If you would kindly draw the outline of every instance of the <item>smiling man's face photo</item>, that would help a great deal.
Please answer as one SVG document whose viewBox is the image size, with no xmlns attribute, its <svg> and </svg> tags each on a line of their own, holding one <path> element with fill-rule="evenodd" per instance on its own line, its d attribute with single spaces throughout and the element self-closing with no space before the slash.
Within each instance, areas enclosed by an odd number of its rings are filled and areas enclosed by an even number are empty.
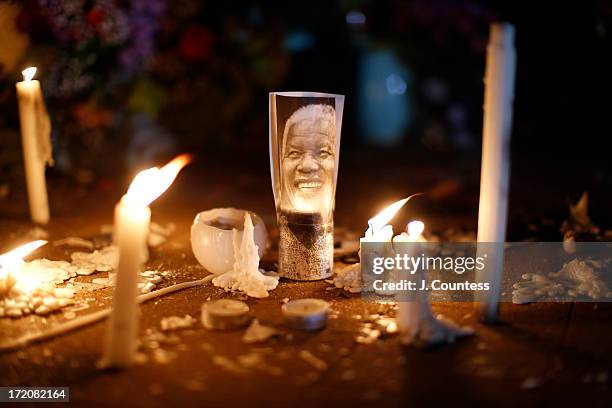
<svg viewBox="0 0 612 408">
<path fill-rule="evenodd" d="M 334 108 L 330 105 L 314 104 L 299 108 L 287 121 L 284 132 L 282 158 L 282 176 L 283 190 L 282 207 L 287 210 L 294 210 L 300 212 L 308 212 L 323 211 L 331 206 L 335 160 L 335 139 L 336 135 L 335 114 Z"/>
</svg>

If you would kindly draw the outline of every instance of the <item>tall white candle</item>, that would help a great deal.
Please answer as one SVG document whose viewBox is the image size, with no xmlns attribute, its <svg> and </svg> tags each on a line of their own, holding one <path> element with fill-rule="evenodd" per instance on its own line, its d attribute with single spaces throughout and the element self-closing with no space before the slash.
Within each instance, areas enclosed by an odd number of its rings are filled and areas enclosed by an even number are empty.
<svg viewBox="0 0 612 408">
<path fill-rule="evenodd" d="M 34 66 L 23 70 L 24 81 L 18 82 L 16 86 L 18 101 L 24 163 L 31 219 L 35 223 L 46 225 L 50 219 L 45 175 L 45 168 L 47 164 L 52 165 L 50 134 L 51 129 L 50 122 L 45 106 L 41 90 L 40 81 L 32 79 L 37 70 Z"/>
<path fill-rule="evenodd" d="M 136 348 L 136 342 L 138 330 L 139 310 L 137 301 L 138 289 L 138 276 L 147 257 L 147 249 L 146 245 L 150 222 L 151 210 L 146 206 L 131 203 L 124 198 L 115 206 L 115 226 L 114 230 L 116 243 L 119 247 L 119 260 L 116 278 L 116 285 L 113 297 L 112 308 L 113 312 L 109 321 L 109 325 L 105 355 L 103 361 L 105 366 L 112 367 L 126 367 L 131 363 L 133 354 Z"/>
<path fill-rule="evenodd" d="M 480 197 L 478 225 L 478 243 L 505 243 L 510 164 L 510 143 L 514 94 L 516 55 L 514 45 L 515 29 L 510 23 L 491 24 L 490 40 L 488 44 L 485 83 L 483 136 Z M 497 320 L 503 268 L 503 245 L 479 245 L 479 256 L 487 254 L 486 268 L 476 274 L 477 282 L 490 282 L 490 292 L 477 293 L 476 299 L 478 313 L 483 320 L 492 322 Z"/>
<path fill-rule="evenodd" d="M 115 241 L 119 248 L 119 259 L 113 301 L 112 313 L 109 320 L 104 355 L 101 365 L 105 367 L 123 368 L 129 366 L 132 361 L 137 342 L 139 311 L 137 298 L 138 276 L 148 256 L 148 252 L 146 244 L 149 228 L 151 212 L 148 206 L 170 186 L 180 170 L 190 161 L 189 155 L 181 155 L 174 159 L 162 168 L 153 168 L 140 172 L 133 181 L 127 193 L 115 207 Z"/>
</svg>

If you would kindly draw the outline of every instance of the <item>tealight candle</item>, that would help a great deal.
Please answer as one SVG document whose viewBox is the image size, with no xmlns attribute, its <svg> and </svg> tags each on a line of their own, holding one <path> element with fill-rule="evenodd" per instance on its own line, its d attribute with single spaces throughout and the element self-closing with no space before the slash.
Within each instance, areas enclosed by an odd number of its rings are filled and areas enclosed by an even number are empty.
<svg viewBox="0 0 612 408">
<path fill-rule="evenodd" d="M 22 71 L 24 81 L 16 83 L 17 94 L 19 105 L 19 112 L 24 163 L 31 219 L 35 223 L 46 225 L 50 219 L 45 174 L 46 164 L 53 165 L 50 136 L 51 126 L 44 102 L 39 81 L 32 79 L 36 72 L 36 67 L 30 67 Z"/>
<path fill-rule="evenodd" d="M 311 331 L 323 329 L 326 325 L 330 304 L 322 299 L 308 298 L 289 301 L 281 307 L 285 322 L 290 327 L 296 329 Z"/>
<path fill-rule="evenodd" d="M 242 328 L 249 324 L 251 317 L 249 314 L 250 308 L 245 302 L 231 299 L 221 299 L 219 300 L 209 301 L 203 304 L 202 309 L 202 325 L 208 329 L 219 330 L 228 330 Z"/>
<path fill-rule="evenodd" d="M 127 192 L 115 207 L 115 240 L 119 250 L 119 259 L 116 278 L 116 284 L 113 296 L 113 304 L 104 356 L 102 360 L 102 366 L 119 368 L 127 366 L 131 363 L 136 346 L 136 339 L 138 328 L 138 276 L 148 255 L 146 244 L 149 230 L 151 212 L 149 206 L 157 198 L 170 186 L 179 172 L 190 160 L 189 155 L 182 155 L 177 157 L 160 169 L 156 167 L 140 172 L 134 179 Z"/>
</svg>

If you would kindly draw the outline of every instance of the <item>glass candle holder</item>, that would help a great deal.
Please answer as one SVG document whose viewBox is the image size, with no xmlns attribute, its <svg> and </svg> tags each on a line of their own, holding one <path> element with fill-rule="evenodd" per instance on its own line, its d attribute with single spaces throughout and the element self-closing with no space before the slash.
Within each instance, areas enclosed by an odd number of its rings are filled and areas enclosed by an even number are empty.
<svg viewBox="0 0 612 408">
<path fill-rule="evenodd" d="M 271 173 L 280 235 L 279 248 L 279 274 L 285 278 L 304 281 L 325 279 L 333 275 L 333 220 L 344 96 L 331 94 L 303 92 L 279 92 L 270 94 L 269 102 L 270 132 L 270 153 Z"/>
</svg>

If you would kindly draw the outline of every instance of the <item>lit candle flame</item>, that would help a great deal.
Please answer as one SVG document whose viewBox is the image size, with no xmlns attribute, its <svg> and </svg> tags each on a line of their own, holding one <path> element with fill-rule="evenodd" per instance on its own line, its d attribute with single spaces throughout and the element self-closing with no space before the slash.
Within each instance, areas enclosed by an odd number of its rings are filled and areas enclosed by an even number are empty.
<svg viewBox="0 0 612 408">
<path fill-rule="evenodd" d="M 392 204 L 387 207 L 375 216 L 368 221 L 369 226 L 368 230 L 373 234 L 382 229 L 395 215 L 403 206 L 407 202 L 412 198 L 418 195 L 420 195 L 423 193 L 416 193 L 406 198 L 399 200 Z"/>
<path fill-rule="evenodd" d="M 136 175 L 123 199 L 126 203 L 145 207 L 149 205 L 169 188 L 182 168 L 188 164 L 191 160 L 192 156 L 188 154 L 183 154 L 178 156 L 161 168 L 155 167 L 142 171 Z"/>
<path fill-rule="evenodd" d="M 46 244 L 48 242 L 44 240 L 38 240 L 23 245 L 8 252 L 0 255 L 0 297 L 4 295 L 10 291 L 21 277 L 23 263 L 23 258 L 36 249 Z"/>
<path fill-rule="evenodd" d="M 31 81 L 36 73 L 37 69 L 36 67 L 28 67 L 22 71 L 23 77 L 25 82 Z"/>
<path fill-rule="evenodd" d="M 23 245 L 1 255 L 0 256 L 0 264 L 16 260 L 20 260 L 38 248 L 46 244 L 48 242 L 44 240 L 38 240 Z"/>
<path fill-rule="evenodd" d="M 423 222 L 419 220 L 414 220 L 416 221 L 411 221 L 407 226 L 407 230 L 409 238 L 409 239 L 417 240 L 424 230 L 425 226 Z"/>
</svg>

